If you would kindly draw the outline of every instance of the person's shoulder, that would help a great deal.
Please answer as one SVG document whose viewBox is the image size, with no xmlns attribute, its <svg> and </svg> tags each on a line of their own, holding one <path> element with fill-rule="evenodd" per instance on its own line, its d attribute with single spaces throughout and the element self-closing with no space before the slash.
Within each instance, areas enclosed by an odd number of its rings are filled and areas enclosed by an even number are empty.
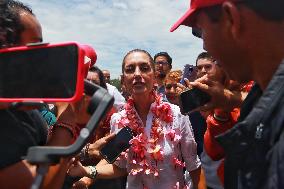
<svg viewBox="0 0 284 189">
<path fill-rule="evenodd" d="M 162 102 L 169 105 L 171 109 L 172 113 L 174 119 L 179 118 L 188 117 L 186 116 L 182 114 L 181 115 L 180 107 L 176 105 L 169 102 Z"/>
<path fill-rule="evenodd" d="M 123 109 L 119 111 L 112 114 L 111 118 L 114 122 L 114 120 L 117 121 L 118 121 L 122 118 L 126 116 L 126 111 Z"/>
<path fill-rule="evenodd" d="M 116 87 L 108 83 L 106 83 L 107 89 L 109 90 L 110 89 L 115 90 L 113 89 L 118 89 Z"/>
<path fill-rule="evenodd" d="M 124 118 L 126 118 L 127 117 L 126 112 L 125 110 L 120 110 L 122 111 L 117 112 L 113 114 L 112 114 L 110 123 L 111 131 L 112 132 L 117 132 L 117 130 L 121 128 L 124 124 L 123 122 Z"/>
<path fill-rule="evenodd" d="M 180 110 L 179 106 L 176 105 L 169 102 L 164 102 L 166 101 L 162 102 L 169 105 L 171 109 L 174 114 L 181 114 L 180 111 Z"/>
<path fill-rule="evenodd" d="M 119 91 L 116 87 L 110 84 L 106 83 L 108 92 L 112 95 L 117 97 L 119 96 L 123 97 L 122 96 Z"/>
</svg>

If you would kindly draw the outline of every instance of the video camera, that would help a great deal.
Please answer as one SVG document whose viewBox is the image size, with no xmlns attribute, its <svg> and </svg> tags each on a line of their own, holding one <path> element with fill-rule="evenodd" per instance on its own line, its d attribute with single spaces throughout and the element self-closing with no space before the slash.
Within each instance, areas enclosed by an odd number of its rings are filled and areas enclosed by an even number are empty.
<svg viewBox="0 0 284 189">
<path fill-rule="evenodd" d="M 66 147 L 44 146 L 34 146 L 29 148 L 26 157 L 27 161 L 32 164 L 38 165 L 37 171 L 37 175 L 31 188 L 35 189 L 39 188 L 43 179 L 45 174 L 48 170 L 49 165 L 58 163 L 61 157 L 73 156 L 81 150 L 106 114 L 111 109 L 114 99 L 106 90 L 84 79 L 87 75 L 89 69 L 96 61 L 97 57 L 93 48 L 87 45 L 82 45 L 75 42 L 67 42 L 58 44 L 40 43 L 30 44 L 26 46 L 9 48 L 0 50 L 0 102 L 14 102 L 11 104 L 20 104 L 20 106 L 32 106 L 44 102 L 73 102 L 81 99 L 84 93 L 91 97 L 87 111 L 91 116 L 90 120 L 80 132 L 79 136 L 73 144 Z M 14 105 L 14 107 L 19 107 L 19 105 Z"/>
<path fill-rule="evenodd" d="M 75 42 L 67 42 L 58 44 L 40 43 L 29 44 L 26 46 L 9 48 L 0 50 L 0 102 L 16 102 L 29 101 L 36 102 L 40 101 L 49 102 L 72 102 L 76 101 L 82 97 L 84 89 L 84 79 L 87 75 L 88 69 L 96 62 L 97 56 L 93 48 L 87 45 L 82 45 Z"/>
</svg>

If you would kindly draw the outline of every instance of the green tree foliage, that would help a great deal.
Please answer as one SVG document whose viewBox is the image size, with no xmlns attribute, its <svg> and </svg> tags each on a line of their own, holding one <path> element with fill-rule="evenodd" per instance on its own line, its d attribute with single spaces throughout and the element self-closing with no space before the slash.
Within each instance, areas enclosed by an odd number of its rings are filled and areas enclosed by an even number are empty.
<svg viewBox="0 0 284 189">
<path fill-rule="evenodd" d="M 121 85 L 120 81 L 121 83 L 120 79 L 111 79 L 110 82 L 110 84 L 114 86 L 120 91 L 121 91 Z"/>
</svg>

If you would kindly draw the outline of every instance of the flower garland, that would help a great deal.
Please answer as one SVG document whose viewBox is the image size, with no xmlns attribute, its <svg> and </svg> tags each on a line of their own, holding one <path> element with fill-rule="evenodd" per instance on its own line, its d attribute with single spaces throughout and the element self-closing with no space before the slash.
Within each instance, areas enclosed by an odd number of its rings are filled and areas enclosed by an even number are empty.
<svg viewBox="0 0 284 189">
<path fill-rule="evenodd" d="M 151 109 L 152 113 L 154 114 L 150 133 L 150 138 L 148 138 L 144 130 L 143 124 L 137 113 L 134 108 L 134 101 L 132 97 L 129 98 L 126 105 L 125 104 L 126 117 L 124 117 L 117 123 L 119 129 L 127 125 L 131 128 L 136 135 L 130 142 L 133 153 L 131 164 L 132 164 L 133 169 L 131 169 L 130 174 L 135 175 L 143 172 L 147 175 L 153 175 L 156 177 L 159 175 L 158 164 L 159 161 L 163 161 L 164 157 L 164 153 L 163 148 L 158 143 L 163 139 L 165 134 L 171 141 L 179 141 L 181 137 L 174 130 L 166 131 L 161 125 L 162 122 L 171 123 L 173 122 L 173 117 L 171 108 L 169 104 L 162 102 L 162 97 L 155 92 L 153 94 L 155 101 L 155 105 Z M 173 163 L 175 167 L 184 167 L 184 163 L 183 163 L 175 157 L 173 157 Z M 146 153 L 150 154 L 152 159 L 150 163 L 146 159 Z"/>
</svg>

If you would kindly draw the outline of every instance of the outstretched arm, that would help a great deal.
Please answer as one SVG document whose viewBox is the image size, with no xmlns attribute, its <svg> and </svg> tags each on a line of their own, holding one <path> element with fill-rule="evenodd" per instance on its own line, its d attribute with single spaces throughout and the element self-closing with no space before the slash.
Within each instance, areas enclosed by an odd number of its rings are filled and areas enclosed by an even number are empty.
<svg viewBox="0 0 284 189">
<path fill-rule="evenodd" d="M 101 179 L 109 179 L 121 177 L 127 175 L 127 170 L 123 168 L 120 168 L 114 164 L 110 164 L 108 163 L 104 160 L 103 160 L 95 166 L 93 166 L 97 171 L 96 178 Z M 92 170 L 91 166 L 81 166 L 83 165 L 79 162 L 74 162 L 70 167 L 68 171 L 68 173 L 70 176 L 79 177 L 87 177 L 91 178 L 92 177 L 91 174 L 93 170 Z"/>
</svg>

